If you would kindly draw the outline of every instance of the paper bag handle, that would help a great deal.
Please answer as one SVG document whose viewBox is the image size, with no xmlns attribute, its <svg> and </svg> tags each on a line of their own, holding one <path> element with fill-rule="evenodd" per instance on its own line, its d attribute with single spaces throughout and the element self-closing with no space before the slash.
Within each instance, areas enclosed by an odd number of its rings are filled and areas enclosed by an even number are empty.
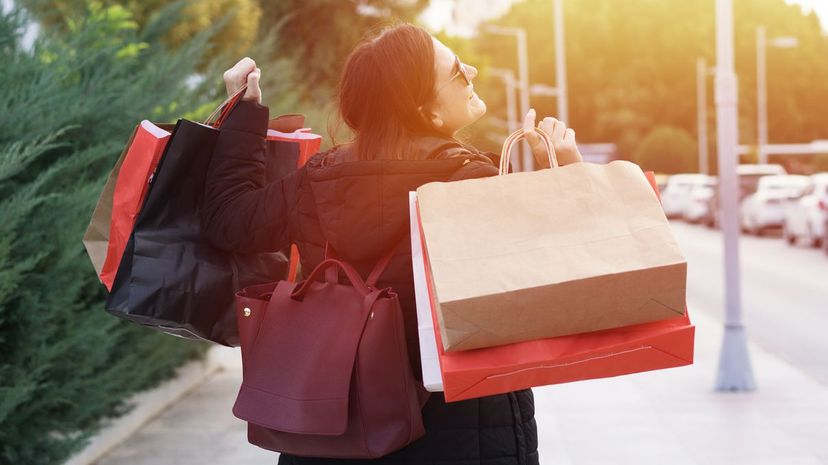
<svg viewBox="0 0 828 465">
<path fill-rule="evenodd" d="M 526 137 L 525 131 L 521 128 L 512 133 L 506 140 L 504 143 L 501 155 L 500 164 L 500 175 L 504 175 L 508 173 L 510 162 L 510 155 L 512 146 L 521 139 Z M 556 154 L 552 145 L 550 136 L 538 127 L 533 130 L 540 136 L 546 147 L 548 156 L 549 157 L 550 167 L 556 168 L 559 166 L 557 160 Z"/>
<path fill-rule="evenodd" d="M 240 100 L 243 94 L 247 90 L 247 85 L 245 84 L 230 96 L 215 109 L 204 121 L 204 125 L 210 125 L 214 127 L 220 127 L 231 111 Z"/>
</svg>

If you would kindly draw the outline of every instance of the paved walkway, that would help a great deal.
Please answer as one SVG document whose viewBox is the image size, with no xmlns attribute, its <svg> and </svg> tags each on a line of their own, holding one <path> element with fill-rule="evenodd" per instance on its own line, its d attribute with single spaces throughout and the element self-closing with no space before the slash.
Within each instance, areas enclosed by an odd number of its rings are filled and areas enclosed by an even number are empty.
<svg viewBox="0 0 828 465">
<path fill-rule="evenodd" d="M 696 362 L 693 366 L 608 379 L 537 388 L 535 392 L 542 464 L 589 465 L 635 464 L 640 465 L 741 465 L 828 465 L 828 387 L 772 354 L 752 345 L 750 351 L 758 390 L 751 393 L 717 393 L 713 389 L 722 335 L 721 324 L 699 313 L 690 313 L 697 327 Z M 248 444 L 245 435 L 245 424 L 232 416 L 231 410 L 240 380 L 240 366 L 221 372 L 154 420 L 105 458 L 97 465 L 255 465 L 276 463 L 277 455 Z"/>
</svg>

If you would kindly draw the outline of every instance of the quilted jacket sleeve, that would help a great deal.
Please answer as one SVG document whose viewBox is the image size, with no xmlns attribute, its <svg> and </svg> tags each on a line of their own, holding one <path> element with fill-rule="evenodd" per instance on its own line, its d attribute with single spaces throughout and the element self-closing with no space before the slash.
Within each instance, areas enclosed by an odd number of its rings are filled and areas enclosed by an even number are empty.
<svg viewBox="0 0 828 465">
<path fill-rule="evenodd" d="M 241 102 L 233 111 L 221 127 L 207 175 L 201 212 L 202 230 L 211 243 L 222 250 L 245 253 L 278 251 L 290 242 L 289 216 L 295 202 L 296 186 L 304 173 L 301 169 L 282 179 L 265 184 L 266 135 L 268 118 L 268 108 L 252 102 Z"/>
</svg>

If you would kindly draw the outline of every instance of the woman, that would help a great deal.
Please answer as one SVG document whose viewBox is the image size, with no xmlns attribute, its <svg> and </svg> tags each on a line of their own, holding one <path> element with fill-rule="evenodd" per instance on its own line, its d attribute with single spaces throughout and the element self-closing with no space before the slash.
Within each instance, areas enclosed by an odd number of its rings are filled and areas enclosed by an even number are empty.
<svg viewBox="0 0 828 465">
<path fill-rule="evenodd" d="M 472 89 L 477 70 L 460 62 L 451 50 L 418 27 L 404 24 L 386 29 L 360 43 L 349 56 L 341 76 L 338 101 L 342 119 L 355 133 L 355 141 L 313 156 L 304 168 L 280 181 L 264 184 L 264 139 L 268 117 L 268 108 L 261 106 L 260 71 L 248 57 L 223 74 L 229 94 L 247 83 L 243 100 L 222 126 L 207 179 L 203 215 L 207 236 L 219 248 L 241 252 L 275 251 L 292 242 L 299 246 L 303 269 L 310 270 L 323 260 L 326 243 L 365 276 L 382 254 L 405 239 L 408 228 L 408 192 L 427 182 L 455 180 L 497 175 L 498 157 L 459 143 L 454 137 L 457 131 L 482 117 L 487 107 Z M 441 393 L 433 393 L 423 409 L 426 436 L 376 462 L 382 464 L 538 464 L 537 438 L 532 391 L 524 391 L 446 404 Z M 410 247 L 399 247 L 378 286 L 396 289 L 404 314 L 408 350 L 412 370 L 421 379 Z M 573 131 L 557 120 L 546 118 L 539 125 L 551 135 L 561 165 L 580 161 Z M 279 464 L 318 464 L 353 463 L 359 461 L 303 458 L 281 454 Z M 528 139 L 539 164 L 547 166 L 545 149 L 534 131 Z M 523 123 L 528 131 L 534 126 L 535 115 L 531 110 Z"/>
</svg>

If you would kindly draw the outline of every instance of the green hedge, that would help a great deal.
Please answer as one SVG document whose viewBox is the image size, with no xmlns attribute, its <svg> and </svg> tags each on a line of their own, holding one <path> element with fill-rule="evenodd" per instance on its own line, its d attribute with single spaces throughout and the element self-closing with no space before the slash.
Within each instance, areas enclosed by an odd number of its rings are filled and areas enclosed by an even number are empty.
<svg viewBox="0 0 828 465">
<path fill-rule="evenodd" d="M 125 414 L 124 398 L 135 392 L 149 388 L 172 375 L 176 366 L 203 354 L 207 345 L 160 334 L 126 323 L 104 312 L 105 293 L 84 250 L 81 239 L 104 181 L 136 123 L 142 119 L 173 121 L 178 117 L 202 114 L 222 98 L 216 85 L 186 86 L 195 69 L 203 69 L 209 31 L 173 51 L 163 46 L 159 39 L 174 21 L 177 7 L 173 6 L 139 29 L 125 9 L 92 3 L 83 19 L 68 19 L 63 29 L 43 32 L 30 48 L 23 44 L 26 19 L 20 11 L 0 12 L 0 195 L 0 464 L 59 464 L 81 448 L 107 417 Z"/>
<path fill-rule="evenodd" d="M 653 128 L 636 146 L 634 154 L 634 159 L 643 169 L 668 174 L 698 172 L 698 160 L 696 143 L 692 136 L 683 129 L 677 127 L 664 125 Z"/>
</svg>

